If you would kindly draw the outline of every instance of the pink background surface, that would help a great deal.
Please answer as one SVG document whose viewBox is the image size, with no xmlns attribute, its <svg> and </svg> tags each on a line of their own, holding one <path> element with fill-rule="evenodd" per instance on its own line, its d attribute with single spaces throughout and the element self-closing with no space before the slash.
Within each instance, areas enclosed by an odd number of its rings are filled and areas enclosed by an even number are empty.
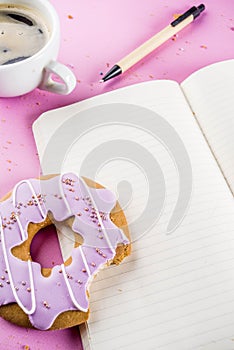
<svg viewBox="0 0 234 350">
<path fill-rule="evenodd" d="M 170 40 L 122 76 L 105 84 L 98 84 L 99 79 L 112 65 L 126 54 L 172 21 L 173 15 L 186 11 L 189 7 L 200 4 L 191 1 L 155 0 L 138 1 L 134 0 L 90 0 L 86 1 L 58 0 L 51 0 L 59 15 L 61 23 L 61 43 L 59 60 L 72 69 L 77 78 L 77 87 L 69 96 L 59 96 L 37 90 L 20 97 L 8 99 L 0 98 L 0 197 L 10 190 L 21 179 L 38 176 L 40 172 L 40 167 L 31 128 L 32 124 L 42 112 L 78 101 L 105 92 L 125 86 L 153 79 L 172 79 L 180 82 L 193 72 L 200 68 L 212 63 L 226 59 L 234 58 L 234 2 L 230 0 L 208 0 L 204 2 L 207 9 L 195 22 L 178 34 L 175 40 Z M 31 350 L 54 349 L 81 349 L 78 327 L 62 331 L 44 332 L 19 328 L 0 319 L 0 350 L 15 349 L 26 349 L 28 345 Z M 49 254 L 44 245 L 39 258 L 46 264 L 52 266 L 57 256 L 56 249 L 53 257 Z M 53 234 L 51 233 L 46 241 L 53 243 Z"/>
</svg>

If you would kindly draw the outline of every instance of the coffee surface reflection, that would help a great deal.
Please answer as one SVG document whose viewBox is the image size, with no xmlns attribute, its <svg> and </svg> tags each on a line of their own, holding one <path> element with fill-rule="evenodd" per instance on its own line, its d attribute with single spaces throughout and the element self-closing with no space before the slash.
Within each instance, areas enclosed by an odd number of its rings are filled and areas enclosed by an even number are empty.
<svg viewBox="0 0 234 350">
<path fill-rule="evenodd" d="M 43 48 L 49 39 L 49 29 L 41 17 L 29 9 L 24 7 L 4 5 L 0 5 L 0 65 L 6 65 L 15 63 L 30 57 Z"/>
</svg>

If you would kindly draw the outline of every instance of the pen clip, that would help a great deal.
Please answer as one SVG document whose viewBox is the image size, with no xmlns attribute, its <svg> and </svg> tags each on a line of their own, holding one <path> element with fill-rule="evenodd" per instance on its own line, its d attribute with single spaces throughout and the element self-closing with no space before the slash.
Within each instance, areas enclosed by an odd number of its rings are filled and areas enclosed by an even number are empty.
<svg viewBox="0 0 234 350">
<path fill-rule="evenodd" d="M 204 11 L 205 7 L 204 4 L 202 4 L 198 6 L 199 7 L 194 6 L 187 11 L 183 14 L 178 17 L 177 19 L 170 23 L 172 24 L 169 24 L 173 27 L 177 26 L 180 23 L 190 16 L 193 15 L 194 19 L 199 16 L 202 11 Z"/>
</svg>

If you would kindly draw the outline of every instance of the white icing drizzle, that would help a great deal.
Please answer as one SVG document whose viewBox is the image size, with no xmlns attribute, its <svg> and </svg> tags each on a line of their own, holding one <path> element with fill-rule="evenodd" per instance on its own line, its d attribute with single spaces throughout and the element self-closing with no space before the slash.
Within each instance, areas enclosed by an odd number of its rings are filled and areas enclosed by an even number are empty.
<svg viewBox="0 0 234 350">
<path fill-rule="evenodd" d="M 18 216 L 16 216 L 16 219 L 20 230 L 21 236 L 22 241 L 25 241 L 27 239 L 27 235 L 26 235 L 24 230 L 22 226 Z"/>
<path fill-rule="evenodd" d="M 80 305 L 78 303 L 74 295 L 71 287 L 68 280 L 67 275 L 64 264 L 62 264 L 61 267 L 64 279 L 69 293 L 71 299 L 75 307 L 80 310 L 84 312 L 87 312 L 88 310 L 88 308 L 84 308 Z"/>
<path fill-rule="evenodd" d="M 66 198 L 65 197 L 63 189 L 63 176 L 66 174 L 61 174 L 59 177 L 59 185 L 60 193 L 64 202 L 69 213 L 69 216 L 73 216 L 74 215 L 71 210 Z"/>
<path fill-rule="evenodd" d="M 29 187 L 34 198 L 37 202 L 38 207 L 41 215 L 44 220 L 46 219 L 47 213 L 44 213 L 44 212 L 39 201 L 32 185 L 30 181 L 28 180 L 24 180 L 20 182 L 14 187 L 13 192 L 13 196 L 12 194 L 13 200 L 13 204 L 15 208 L 16 206 L 16 196 L 17 190 L 21 184 L 26 183 Z"/>
<path fill-rule="evenodd" d="M 116 254 L 116 251 L 113 247 L 109 239 L 108 234 L 105 227 L 104 226 L 101 218 L 97 207 L 94 199 L 87 185 L 83 179 L 81 177 L 80 180 L 88 193 L 90 197 L 92 202 L 95 209 L 96 214 L 98 218 L 98 221 L 101 226 L 100 226 L 103 231 L 104 235 L 105 238 L 109 247 L 114 255 Z"/>
<path fill-rule="evenodd" d="M 28 259 L 28 265 L 30 281 L 31 295 L 32 306 L 31 310 L 33 310 L 30 314 L 34 313 L 36 309 L 36 300 L 35 293 L 34 280 L 33 275 L 32 264 L 31 260 Z"/>
<path fill-rule="evenodd" d="M 26 183 L 30 189 L 33 196 L 37 203 L 38 208 L 43 219 L 44 221 L 47 215 L 43 210 L 38 199 L 33 187 L 30 181 L 28 180 L 24 180 L 20 182 L 14 188 L 12 193 L 13 205 L 16 209 L 17 203 L 17 191 L 20 185 L 24 183 Z M 19 219 L 18 215 L 16 215 L 16 219 L 20 230 L 22 241 L 24 241 L 27 239 L 27 235 L 24 230 Z"/>
<path fill-rule="evenodd" d="M 79 248 L 83 262 L 85 266 L 85 268 L 87 272 L 89 277 L 91 276 L 91 273 L 86 259 L 82 249 L 80 245 Z"/>
<path fill-rule="evenodd" d="M 32 261 L 28 260 L 28 267 L 30 283 L 31 293 L 31 301 L 32 305 L 31 309 L 28 310 L 23 304 L 19 298 L 16 291 L 14 287 L 14 283 L 11 271 L 6 248 L 4 232 L 2 224 L 2 218 L 0 214 L 0 229 L 2 241 L 2 245 L 3 253 L 7 271 L 8 271 L 8 275 L 10 283 L 11 288 L 16 301 L 18 304 L 26 314 L 30 315 L 34 313 L 36 308 L 35 290 L 34 287 L 33 273 L 32 269 L 31 262 Z"/>
</svg>

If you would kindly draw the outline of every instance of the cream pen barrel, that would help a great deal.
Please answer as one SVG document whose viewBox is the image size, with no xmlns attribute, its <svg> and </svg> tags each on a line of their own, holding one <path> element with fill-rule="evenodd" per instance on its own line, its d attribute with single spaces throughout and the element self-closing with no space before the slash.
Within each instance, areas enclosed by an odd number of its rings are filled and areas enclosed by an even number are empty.
<svg viewBox="0 0 234 350">
<path fill-rule="evenodd" d="M 196 18 L 199 16 L 203 10 L 204 12 L 205 6 L 202 4 L 197 7 L 194 6 L 180 16 L 174 21 L 169 25 L 163 29 L 129 54 L 123 58 L 110 69 L 107 73 L 99 82 L 104 82 L 113 78 L 123 73 L 133 66 L 142 59 L 152 52 L 161 45 L 192 22 Z"/>
</svg>

